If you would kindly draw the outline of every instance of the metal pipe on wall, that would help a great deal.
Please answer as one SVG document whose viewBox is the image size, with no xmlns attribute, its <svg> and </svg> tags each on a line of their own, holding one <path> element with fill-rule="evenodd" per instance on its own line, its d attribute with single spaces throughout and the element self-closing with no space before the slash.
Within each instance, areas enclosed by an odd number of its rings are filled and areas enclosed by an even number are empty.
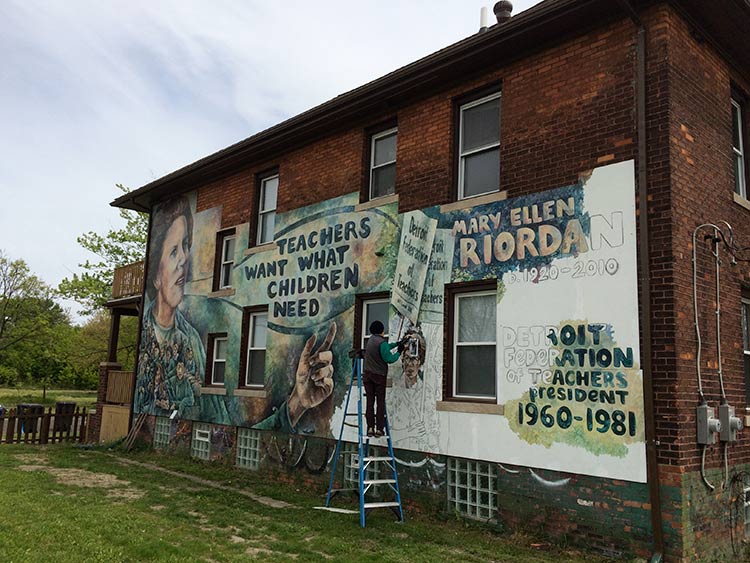
<svg viewBox="0 0 750 563">
<path fill-rule="evenodd" d="M 629 0 L 618 1 L 637 28 L 636 59 L 636 105 L 638 148 L 638 167 L 637 182 L 639 198 L 639 243 L 640 302 L 642 309 L 642 321 L 643 347 L 641 357 L 641 365 L 643 373 L 644 408 L 647 469 L 647 479 L 651 508 L 651 518 L 653 537 L 653 550 L 652 561 L 661 561 L 664 553 L 664 539 L 661 506 L 660 481 L 656 448 L 657 444 L 653 398 L 652 363 L 651 288 L 650 282 L 647 163 L 646 90 L 646 29 L 638 13 Z"/>
</svg>

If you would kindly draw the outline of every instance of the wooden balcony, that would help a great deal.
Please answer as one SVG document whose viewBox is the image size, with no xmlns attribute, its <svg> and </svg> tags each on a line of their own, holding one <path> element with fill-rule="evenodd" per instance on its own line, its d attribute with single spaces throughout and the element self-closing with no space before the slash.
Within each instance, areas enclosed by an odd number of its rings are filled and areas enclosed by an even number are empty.
<svg viewBox="0 0 750 563">
<path fill-rule="evenodd" d="M 143 290 L 144 267 L 145 261 L 139 262 L 116 268 L 115 267 L 112 291 L 112 300 L 141 295 Z"/>
</svg>

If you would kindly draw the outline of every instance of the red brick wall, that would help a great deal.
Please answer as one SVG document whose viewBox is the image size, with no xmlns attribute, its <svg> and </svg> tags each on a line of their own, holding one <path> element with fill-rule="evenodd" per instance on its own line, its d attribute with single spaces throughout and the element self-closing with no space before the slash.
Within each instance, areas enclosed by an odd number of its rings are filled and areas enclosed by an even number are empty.
<svg viewBox="0 0 750 563">
<path fill-rule="evenodd" d="M 372 115 L 367 121 L 274 159 L 256 165 L 198 189 L 198 210 L 223 205 L 222 228 L 250 221 L 252 231 L 257 211 L 256 174 L 277 165 L 280 173 L 279 213 L 359 190 L 365 174 L 367 126 L 396 117 L 398 122 L 397 190 L 401 212 L 455 200 L 454 128 L 455 99 L 490 84 L 502 84 L 501 186 L 512 197 L 575 182 L 580 172 L 602 164 L 636 158 L 635 79 L 635 26 L 625 18 L 519 61 L 489 69 L 485 75 L 386 114 Z M 695 435 L 696 380 L 695 375 L 695 335 L 692 320 L 691 232 L 698 222 L 728 220 L 742 243 L 750 246 L 750 212 L 734 203 L 730 137 L 730 79 L 750 93 L 750 84 L 744 83 L 709 45 L 695 40 L 688 25 L 670 8 L 662 4 L 641 15 L 647 27 L 647 118 L 649 211 L 654 400 L 659 462 L 664 484 L 677 490 L 684 486 L 684 473 L 698 470 L 701 458 Z M 750 283 L 747 265 L 731 268 L 725 258 L 722 288 L 724 369 L 729 400 L 741 410 L 745 406 L 740 325 L 740 282 Z M 700 264 L 701 319 L 704 341 L 704 388 L 714 407 L 718 400 L 711 264 L 703 247 Z M 679 539 L 687 508 L 684 498 L 664 501 L 665 523 Z M 750 463 L 750 429 L 730 451 L 730 463 Z M 708 468 L 720 468 L 720 447 L 712 447 L 708 457 Z M 670 555 L 679 558 L 686 548 L 677 538 L 670 547 Z M 724 524 L 717 524 L 715 535 L 726 531 Z"/>
<path fill-rule="evenodd" d="M 749 87 L 707 42 L 700 40 L 687 23 L 675 14 L 669 14 L 669 126 L 672 202 L 671 211 L 672 233 L 671 258 L 674 275 L 672 292 L 675 342 L 672 383 L 656 406 L 659 417 L 675 421 L 667 441 L 671 456 L 666 462 L 680 466 L 682 473 L 693 473 L 698 486 L 691 490 L 690 526 L 685 530 L 686 556 L 697 553 L 708 554 L 717 545 L 727 542 L 729 533 L 727 521 L 728 492 L 720 490 L 724 464 L 721 444 L 707 449 L 706 466 L 718 491 L 711 495 L 699 479 L 701 448 L 696 441 L 695 409 L 699 402 L 696 369 L 696 338 L 693 321 L 692 232 L 699 223 L 726 221 L 732 224 L 740 245 L 750 245 L 750 212 L 733 201 L 734 179 L 731 155 L 731 80 L 747 92 Z M 745 404 L 745 389 L 740 312 L 741 288 L 750 282 L 750 266 L 742 263 L 732 267 L 728 253 L 722 252 L 721 277 L 721 331 L 724 384 L 729 403 L 743 415 Z M 698 240 L 698 293 L 700 328 L 703 344 L 701 364 L 704 393 L 711 406 L 718 407 L 720 396 L 716 334 L 714 261 L 703 238 L 704 230 Z M 750 431 L 740 433 L 740 442 L 728 447 L 730 475 L 737 470 L 737 465 L 750 463 Z"/>
</svg>

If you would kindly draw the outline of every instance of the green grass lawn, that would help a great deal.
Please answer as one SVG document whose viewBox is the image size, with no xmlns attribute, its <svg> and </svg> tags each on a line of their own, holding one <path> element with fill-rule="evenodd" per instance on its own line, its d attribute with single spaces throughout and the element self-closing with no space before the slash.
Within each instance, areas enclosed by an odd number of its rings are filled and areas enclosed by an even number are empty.
<svg viewBox="0 0 750 563">
<path fill-rule="evenodd" d="M 46 398 L 43 399 L 43 390 L 32 388 L 20 388 L 0 388 L 0 403 L 7 408 L 15 408 L 17 404 L 24 403 L 35 403 L 42 404 L 46 407 L 54 407 L 56 402 L 75 402 L 77 406 L 84 407 L 90 410 L 96 402 L 96 390 L 67 390 L 47 389 Z"/>
<path fill-rule="evenodd" d="M 531 563 L 585 561 L 593 563 L 602 559 L 572 550 L 559 550 L 520 535 L 511 535 L 454 519 L 444 520 L 407 513 L 405 524 L 398 524 L 389 512 L 375 511 L 368 518 L 368 528 L 360 529 L 357 515 L 337 514 L 312 509 L 323 504 L 324 483 L 316 491 L 304 486 L 270 482 L 258 473 L 146 452 L 127 455 L 75 448 L 67 445 L 45 446 L 1 445 L 0 454 L 0 551 L 5 562 L 80 561 L 301 561 L 486 562 L 493 561 Z M 270 498 L 291 503 L 288 507 L 271 506 Z M 168 474 L 145 464 L 156 464 L 173 472 Z M 215 487 L 195 480 L 209 478 Z"/>
</svg>

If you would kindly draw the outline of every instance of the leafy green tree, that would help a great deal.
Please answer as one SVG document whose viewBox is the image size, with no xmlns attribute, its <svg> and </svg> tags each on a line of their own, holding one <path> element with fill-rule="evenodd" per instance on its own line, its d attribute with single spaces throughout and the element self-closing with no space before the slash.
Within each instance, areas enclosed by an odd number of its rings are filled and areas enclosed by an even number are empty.
<svg viewBox="0 0 750 563">
<path fill-rule="evenodd" d="M 113 273 L 115 268 L 143 260 L 145 256 L 148 226 L 148 214 L 122 209 L 120 215 L 125 222 L 125 226 L 118 229 L 112 229 L 104 235 L 91 231 L 78 237 L 77 241 L 82 247 L 99 257 L 98 261 L 87 260 L 78 266 L 83 270 L 80 274 L 74 273 L 72 277 L 63 279 L 57 289 L 61 296 L 72 299 L 81 304 L 83 315 L 91 315 L 102 308 L 103 304 L 110 298 L 113 279 Z M 118 183 L 116 187 L 126 194 L 131 190 Z"/>
<path fill-rule="evenodd" d="M 63 370 L 65 362 L 65 346 L 72 328 L 67 314 L 53 299 L 53 290 L 39 278 L 33 274 L 23 260 L 11 260 L 0 250 L 0 364 L 3 368 L 3 381 L 12 384 L 18 377 L 43 383 L 54 380 Z"/>
</svg>

